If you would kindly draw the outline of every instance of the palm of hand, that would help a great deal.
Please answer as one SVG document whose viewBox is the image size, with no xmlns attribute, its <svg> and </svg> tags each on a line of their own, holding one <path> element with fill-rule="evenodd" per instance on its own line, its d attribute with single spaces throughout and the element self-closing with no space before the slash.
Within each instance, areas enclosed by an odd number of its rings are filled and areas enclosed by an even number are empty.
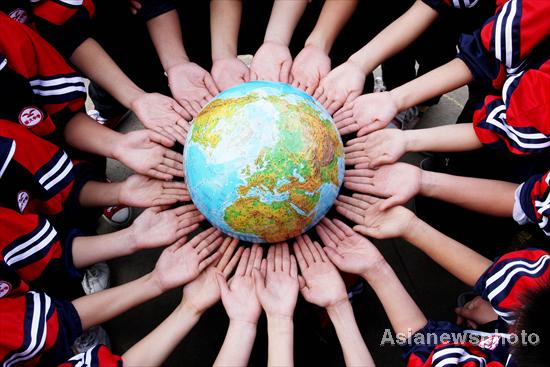
<svg viewBox="0 0 550 367">
<path fill-rule="evenodd" d="M 280 80 L 282 66 L 285 62 L 289 63 L 292 59 L 289 49 L 283 45 L 271 42 L 265 42 L 258 50 L 254 56 L 250 69 L 252 74 L 253 72 L 258 80 L 282 81 L 286 82 L 286 80 Z"/>
<path fill-rule="evenodd" d="M 303 84 L 317 86 L 321 79 L 327 75 L 330 71 L 331 65 L 331 59 L 321 50 L 314 47 L 305 47 L 298 55 L 294 61 L 292 68 L 292 75 L 294 79 Z"/>
<path fill-rule="evenodd" d="M 257 298 L 255 291 L 253 280 L 251 276 L 235 276 L 229 283 L 230 292 L 226 297 L 222 297 L 222 301 L 230 319 L 248 322 L 255 323 L 261 313 L 261 306 Z"/>
<path fill-rule="evenodd" d="M 374 185 L 384 189 L 381 195 L 389 197 L 392 196 L 397 196 L 402 199 L 399 203 L 404 203 L 413 197 L 419 192 L 420 188 L 421 171 L 416 167 L 403 163 L 394 163 L 394 164 L 382 166 L 375 171 L 374 180 Z"/>
<path fill-rule="evenodd" d="M 174 111 L 173 105 L 174 101 L 170 98 L 157 93 L 148 93 L 138 98 L 133 104 L 133 109 L 139 119 L 144 125 L 146 127 L 153 130 L 157 127 L 167 126 L 171 126 L 182 117 Z"/>
<path fill-rule="evenodd" d="M 288 273 L 278 272 L 268 272 L 266 275 L 266 289 L 262 292 L 258 293 L 258 297 L 262 306 L 268 315 L 275 315 L 292 317 L 296 303 L 299 290 L 299 284 L 296 278 L 291 278 Z"/>
<path fill-rule="evenodd" d="M 149 207 L 154 205 L 154 200 L 162 194 L 162 182 L 158 180 L 153 179 L 140 175 L 132 175 L 125 180 L 123 189 L 121 191 L 122 196 L 121 201 L 130 206 L 141 207 Z"/>
<path fill-rule="evenodd" d="M 340 269 L 354 274 L 360 274 L 366 272 L 369 268 L 371 266 L 381 260 L 382 256 L 376 247 L 368 240 L 359 234 L 355 233 L 354 235 L 348 236 L 344 239 L 338 249 L 338 251 L 343 258 L 342 263 L 345 266 Z"/>
<path fill-rule="evenodd" d="M 198 100 L 205 99 L 209 96 L 209 92 L 205 84 L 204 80 L 207 75 L 207 72 L 199 66 L 193 63 L 186 63 L 186 64 L 174 66 L 168 74 L 170 90 L 176 100 Z"/>
<path fill-rule="evenodd" d="M 212 76 L 220 89 L 220 90 L 224 90 L 249 80 L 249 67 L 237 58 L 232 58 L 230 59 L 223 59 L 214 62 L 212 69 Z"/>
<path fill-rule="evenodd" d="M 155 212 L 150 209 L 146 211 L 134 221 L 133 227 L 140 244 L 140 248 L 152 248 L 162 246 L 177 241 L 176 234 L 178 227 L 178 217 L 171 211 Z"/>
<path fill-rule="evenodd" d="M 122 148 L 125 148 L 126 153 L 120 158 L 128 167 L 140 173 L 145 174 L 150 170 L 158 166 L 163 160 L 164 152 L 164 148 L 151 140 L 148 135 L 148 131 L 144 130 L 126 134 L 126 139 L 121 144 Z"/>
<path fill-rule="evenodd" d="M 401 130 L 393 129 L 387 129 L 385 130 L 377 131 L 368 136 L 364 144 L 364 149 L 371 162 L 377 163 L 382 162 L 385 164 L 396 162 L 400 158 L 406 153 L 406 143 L 404 135 Z"/>
<path fill-rule="evenodd" d="M 183 290 L 183 298 L 191 303 L 196 310 L 205 310 L 209 308 L 219 301 L 220 297 L 220 290 L 216 280 L 216 270 L 213 268 L 209 268 L 202 273 L 193 281 L 185 286 Z"/>
<path fill-rule="evenodd" d="M 364 95 L 356 99 L 353 110 L 353 114 L 357 122 L 361 126 L 365 126 L 374 122 L 375 121 L 380 121 L 387 125 L 397 115 L 398 110 L 389 92 L 381 92 L 377 93 L 372 93 Z"/>
<path fill-rule="evenodd" d="M 381 239 L 399 237 L 405 233 L 413 219 L 414 215 L 407 209 L 400 206 L 396 206 L 381 212 L 379 208 L 381 202 L 378 203 L 366 209 L 364 219 L 364 224 L 371 229 L 376 236 L 374 237 Z"/>
<path fill-rule="evenodd" d="M 161 282 L 163 289 L 171 289 L 186 283 L 196 278 L 199 274 L 199 263 L 200 263 L 198 255 L 194 249 L 189 246 L 183 249 L 176 257 L 169 247 L 161 255 L 157 263 L 156 269 L 160 283 Z"/>
<path fill-rule="evenodd" d="M 332 266 L 313 266 L 303 270 L 303 275 L 307 282 L 308 291 L 302 291 L 304 298 L 309 302 L 317 305 L 321 307 L 328 307 L 337 303 L 347 296 L 345 286 L 337 270 Z"/>
</svg>

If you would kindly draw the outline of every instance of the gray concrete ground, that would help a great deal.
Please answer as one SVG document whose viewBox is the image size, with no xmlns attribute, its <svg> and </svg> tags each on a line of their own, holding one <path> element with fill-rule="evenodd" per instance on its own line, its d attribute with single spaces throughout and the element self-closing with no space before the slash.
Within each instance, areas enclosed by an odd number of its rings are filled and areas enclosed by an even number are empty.
<svg viewBox="0 0 550 367">
<path fill-rule="evenodd" d="M 430 319 L 452 320 L 456 296 L 466 288 L 424 255 L 402 240 L 375 241 L 406 287 Z M 337 340 L 331 327 L 320 329 L 319 310 L 300 301 L 295 317 L 296 329 L 296 344 L 295 349 L 297 365 L 344 365 Z M 105 325 L 115 352 L 122 353 L 143 337 L 156 326 L 174 309 L 181 297 L 181 289 L 163 295 L 126 313 Z M 165 365 L 170 366 L 211 366 L 222 343 L 227 326 L 227 319 L 221 305 L 217 305 L 203 316 L 199 323 L 175 351 Z M 366 287 L 365 291 L 355 300 L 354 305 L 357 320 L 364 337 L 379 366 L 403 366 L 400 347 L 380 346 L 380 341 L 384 332 L 390 325 L 380 304 L 371 290 Z M 112 287 L 143 275 L 153 269 L 161 250 L 151 250 L 115 260 L 110 262 Z M 461 88 L 442 97 L 440 103 L 427 111 L 417 128 L 454 123 L 467 97 L 467 89 Z M 267 339 L 265 333 L 265 321 L 261 321 L 250 365 L 265 365 Z M 119 181 L 132 173 L 117 162 L 109 161 L 107 175 L 112 181 Z M 120 126 L 121 131 L 140 129 L 142 124 L 131 114 Z M 424 157 L 419 154 L 408 154 L 403 160 L 416 164 Z M 104 223 L 99 226 L 99 232 L 111 231 Z M 409 203 L 413 209 L 415 203 Z"/>
</svg>

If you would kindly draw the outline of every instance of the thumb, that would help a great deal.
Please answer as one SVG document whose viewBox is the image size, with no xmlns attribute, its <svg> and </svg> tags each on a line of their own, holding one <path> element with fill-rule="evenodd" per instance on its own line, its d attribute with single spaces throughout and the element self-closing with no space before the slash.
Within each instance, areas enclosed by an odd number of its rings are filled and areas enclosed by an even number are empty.
<svg viewBox="0 0 550 367">
<path fill-rule="evenodd" d="M 222 295 L 227 295 L 230 291 L 228 286 L 227 281 L 223 275 L 219 272 L 216 272 L 216 279 Z"/>
<path fill-rule="evenodd" d="M 398 196 L 391 196 L 391 197 L 383 201 L 380 205 L 380 211 L 384 211 L 398 205 L 400 205 L 407 201 Z"/>
<path fill-rule="evenodd" d="M 282 63 L 279 77 L 279 81 L 280 81 L 284 83 L 288 83 L 289 79 L 289 75 L 291 68 L 292 64 L 292 60 L 288 60 Z"/>
<path fill-rule="evenodd" d="M 149 139 L 153 142 L 161 145 L 167 148 L 170 148 L 174 146 L 176 140 L 172 140 L 161 134 L 152 130 L 149 130 Z"/>
<path fill-rule="evenodd" d="M 326 246 L 325 245 L 324 250 L 326 254 L 332 263 L 336 265 L 339 269 L 341 269 L 343 260 L 344 258 L 338 250 L 332 247 Z"/>
<path fill-rule="evenodd" d="M 354 231 L 364 235 L 368 237 L 378 238 L 377 235 L 378 234 L 377 231 L 369 227 L 362 225 L 357 225 L 353 227 L 353 229 Z"/>
<path fill-rule="evenodd" d="M 307 288 L 306 282 L 302 275 L 298 275 L 299 286 L 300 290 Z"/>
<path fill-rule="evenodd" d="M 260 271 L 256 268 L 254 268 L 253 271 L 252 275 L 255 287 L 257 292 L 260 292 L 265 288 L 264 279 Z"/>
<path fill-rule="evenodd" d="M 465 307 L 458 307 L 453 311 L 459 316 L 468 319 L 472 319 L 472 316 L 473 318 L 475 312 L 473 309 L 469 309 Z"/>
</svg>

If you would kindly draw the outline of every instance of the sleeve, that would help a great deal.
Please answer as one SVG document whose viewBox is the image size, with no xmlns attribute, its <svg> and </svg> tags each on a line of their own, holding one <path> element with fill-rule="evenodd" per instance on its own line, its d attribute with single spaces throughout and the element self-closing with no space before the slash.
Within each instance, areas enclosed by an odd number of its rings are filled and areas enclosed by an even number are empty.
<svg viewBox="0 0 550 367">
<path fill-rule="evenodd" d="M 511 74 L 506 77 L 500 96 L 492 95 L 486 97 L 482 108 L 474 113 L 474 128 L 479 139 L 484 144 L 506 149 L 513 153 L 518 155 L 547 153 L 550 149 L 550 125 L 546 122 L 550 121 L 550 61 L 547 55 L 539 60 L 535 60 L 524 70 L 516 74 Z"/>
<path fill-rule="evenodd" d="M 67 59 L 71 56 L 74 51 L 92 34 L 92 20 L 95 10 L 92 0 L 42 0 L 32 7 L 32 12 L 34 16 L 34 24 L 39 33 L 50 43 Z"/>
<path fill-rule="evenodd" d="M 435 10 L 439 12 L 446 10 L 449 8 L 463 9 L 472 8 L 477 5 L 479 0 L 421 0 L 426 4 L 431 7 Z"/>
<path fill-rule="evenodd" d="M 509 324 L 513 324 L 515 320 L 515 311 L 521 308 L 526 292 L 537 288 L 546 285 L 550 279 L 550 255 L 545 251 L 538 249 L 529 249 L 509 253 L 502 256 L 495 261 L 478 280 L 475 286 L 475 291 L 484 299 L 490 302 L 497 315 L 504 321 Z"/>
<path fill-rule="evenodd" d="M 80 282 L 83 275 L 74 267 L 72 255 L 72 243 L 75 237 L 81 235 L 80 231 L 73 229 L 60 234 L 45 217 L 32 214 L 23 215 L 8 209 L 0 208 L 0 256 L 3 263 L 18 275 L 20 279 L 34 288 L 50 292 L 54 294 L 62 294 L 71 281 Z"/>
<path fill-rule="evenodd" d="M 507 0 L 497 11 L 495 15 L 489 19 L 483 27 L 481 33 L 484 48 L 509 70 L 512 71 L 520 67 L 522 63 L 531 53 L 538 46 L 544 43 L 550 33 L 550 2 L 546 0 Z"/>
<path fill-rule="evenodd" d="M 518 188 L 518 193 L 515 204 L 525 217 L 524 225 L 527 220 L 533 223 L 537 223 L 546 235 L 550 237 L 550 171 L 545 174 L 534 176 L 524 183 Z"/>
<path fill-rule="evenodd" d="M 1 136 L 0 137 L 0 179 L 1 179 L 6 170 L 13 158 L 16 148 L 16 144 L 15 140 Z"/>
<path fill-rule="evenodd" d="M 493 367 L 497 367 L 504 366 L 507 357 L 502 357 L 491 350 L 479 347 L 466 340 L 474 340 L 461 328 L 448 322 L 438 322 L 430 320 L 426 326 L 412 335 L 404 349 L 404 357 L 408 367 L 453 366 L 459 366 L 484 367 L 489 365 Z M 480 341 L 482 337 L 476 336 L 474 341 Z"/>
<path fill-rule="evenodd" d="M 29 292 L 24 295 L 0 299 L 0 331 L 0 363 L 4 366 L 20 365 L 31 366 L 43 365 L 50 366 L 58 364 L 71 356 L 71 347 L 75 340 L 82 332 L 81 322 L 77 312 L 73 305 L 69 302 L 53 299 L 44 293 Z"/>
<path fill-rule="evenodd" d="M 20 77 L 36 98 L 35 100 L 24 100 L 31 106 L 36 105 L 50 116 L 58 130 L 62 130 L 67 122 L 78 112 L 84 111 L 84 105 L 86 97 L 86 87 L 83 79 L 74 69 L 69 66 L 65 60 L 53 47 L 30 28 L 11 19 L 6 15 L 0 12 L 0 52 L 7 60 L 7 64 L 12 71 Z M 9 94 L 17 85 L 10 83 L 1 86 L 3 91 L 2 98 L 8 101 L 13 101 Z M 33 121 L 25 125 L 36 129 L 40 125 Z M 37 135 L 45 135 L 36 130 Z M 1 108 L 5 108 L 4 102 Z"/>
<path fill-rule="evenodd" d="M 172 10 L 176 9 L 176 3 L 172 0 L 140 0 L 142 7 L 138 14 L 142 17 L 144 21 L 148 21 L 151 19 L 168 12 Z"/>
<path fill-rule="evenodd" d="M 112 353 L 105 345 L 99 345 L 90 349 L 83 353 L 77 355 L 73 357 L 66 362 L 58 367 L 123 367 L 123 362 L 121 357 Z"/>
</svg>

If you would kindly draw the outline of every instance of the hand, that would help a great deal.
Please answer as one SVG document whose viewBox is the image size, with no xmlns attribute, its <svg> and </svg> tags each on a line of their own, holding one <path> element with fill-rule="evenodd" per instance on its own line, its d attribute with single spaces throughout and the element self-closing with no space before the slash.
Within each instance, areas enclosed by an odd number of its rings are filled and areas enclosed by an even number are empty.
<svg viewBox="0 0 550 367">
<path fill-rule="evenodd" d="M 132 242 L 136 244 L 136 249 L 139 250 L 149 248 L 154 248 L 167 245 L 190 233 L 199 227 L 198 223 L 204 220 L 204 216 L 191 204 L 164 211 L 165 207 L 153 207 L 146 210 L 138 217 L 130 227 L 131 232 L 134 239 Z"/>
<path fill-rule="evenodd" d="M 290 71 L 292 64 L 292 57 L 287 46 L 283 44 L 270 41 L 266 41 L 257 51 L 250 66 L 250 80 L 266 80 L 270 81 L 288 83 Z"/>
<path fill-rule="evenodd" d="M 197 64 L 190 62 L 174 65 L 167 70 L 169 85 L 173 96 L 178 102 L 182 106 L 195 118 L 201 110 L 219 91 L 211 75 Z"/>
<path fill-rule="evenodd" d="M 254 283 L 252 276 L 253 269 L 259 269 L 261 264 L 262 256 L 262 249 L 259 245 L 255 245 L 250 249 L 244 250 L 240 260 L 235 274 L 228 283 L 224 277 L 218 273 L 217 278 L 221 293 L 222 302 L 230 319 L 234 321 L 238 321 L 256 324 L 262 309 L 255 292 Z"/>
<path fill-rule="evenodd" d="M 219 273 L 226 279 L 233 271 L 243 253 L 244 247 L 238 246 L 239 241 L 232 238 L 226 237 L 223 242 L 219 250 L 222 255 L 220 259 L 216 265 L 213 264 L 207 268 L 195 279 L 184 287 L 183 292 L 183 297 L 182 302 L 185 302 L 192 306 L 199 314 L 216 304 L 220 299 L 220 290 L 216 278 L 216 274 Z"/>
<path fill-rule="evenodd" d="M 159 134 L 149 130 L 141 130 L 124 134 L 116 146 L 113 152 L 113 157 L 128 167 L 136 172 L 144 175 L 162 180 L 172 180 L 174 176 L 179 177 L 183 177 L 183 155 L 166 148 L 173 146 L 173 142 Z"/>
<path fill-rule="evenodd" d="M 325 77 L 331 70 L 331 61 L 329 57 L 322 49 L 312 45 L 306 45 L 296 57 L 293 63 L 290 74 L 290 78 L 292 85 L 303 90 L 308 94 L 313 95 L 319 84 L 321 79 Z"/>
<path fill-rule="evenodd" d="M 121 183 L 118 202 L 123 205 L 135 207 L 141 207 L 146 208 L 154 206 L 171 205 L 181 201 L 190 201 L 190 196 L 185 184 L 181 182 L 173 182 L 157 180 L 138 174 L 134 174 Z"/>
<path fill-rule="evenodd" d="M 336 126 L 342 135 L 348 134 L 353 132 L 357 132 L 359 137 L 384 128 L 395 118 L 399 111 L 396 103 L 389 92 L 378 92 L 366 94 L 354 100 L 346 103 L 346 105 L 334 115 Z"/>
<path fill-rule="evenodd" d="M 227 58 L 215 60 L 212 67 L 211 74 L 220 91 L 223 91 L 229 88 L 248 81 L 250 80 L 250 71 L 247 65 L 238 58 L 236 56 L 231 58 Z"/>
<path fill-rule="evenodd" d="M 417 218 L 411 211 L 401 206 L 397 206 L 384 211 L 380 208 L 383 201 L 372 196 L 357 194 L 353 194 L 353 197 L 339 196 L 336 202 L 336 210 L 345 217 L 360 225 L 353 227 L 355 231 L 365 235 L 379 239 L 401 237 L 409 231 Z"/>
<path fill-rule="evenodd" d="M 270 246 L 267 257 L 261 264 L 261 271 L 255 269 L 253 272 L 257 297 L 266 313 L 267 317 L 278 317 L 292 319 L 297 300 L 299 289 L 298 274 L 297 265 L 295 257 L 289 254 L 289 249 L 287 243 L 283 243 Z"/>
<path fill-rule="evenodd" d="M 367 169 L 345 170 L 344 186 L 351 190 L 370 195 L 387 198 L 380 205 L 380 210 L 385 210 L 394 206 L 404 204 L 420 192 L 422 177 L 422 170 L 412 165 L 400 162 L 382 166 L 375 170 Z"/>
<path fill-rule="evenodd" d="M 325 76 L 320 82 L 318 87 L 313 95 L 327 110 L 331 115 L 346 103 L 350 103 L 358 97 L 363 92 L 366 76 L 359 66 L 349 61 L 347 61 L 334 69 Z"/>
<path fill-rule="evenodd" d="M 390 164 L 395 162 L 401 158 L 407 151 L 408 142 L 406 132 L 398 129 L 387 129 L 376 131 L 366 136 L 350 140 L 345 148 L 346 164 L 350 165 L 365 164 L 370 168 L 375 168 L 385 164 Z"/>
<path fill-rule="evenodd" d="M 457 325 L 474 329 L 477 329 L 479 325 L 483 325 L 498 319 L 498 316 L 489 302 L 478 296 L 461 307 L 455 308 L 455 312 L 457 315 Z"/>
<path fill-rule="evenodd" d="M 325 246 L 324 250 L 330 260 L 342 271 L 360 275 L 364 275 L 376 270 L 380 265 L 386 262 L 377 248 L 367 239 L 354 231 L 344 223 L 336 219 L 332 220 L 326 218 L 321 219 L 321 223 L 317 225 L 316 230 Z"/>
<path fill-rule="evenodd" d="M 165 249 L 159 258 L 153 271 L 154 276 L 160 288 L 163 292 L 189 282 L 196 278 L 203 270 L 220 258 L 221 254 L 218 250 L 223 240 L 221 232 L 214 229 L 202 232 L 190 241 L 186 243 L 186 238 L 182 238 L 173 245 Z"/>
<path fill-rule="evenodd" d="M 345 285 L 338 271 L 328 258 L 321 246 L 316 242 L 312 242 L 310 238 L 306 235 L 298 236 L 294 248 L 294 252 L 302 275 L 300 278 L 300 290 L 304 298 L 309 302 L 324 308 L 332 307 L 342 302 L 347 302 L 348 298 Z"/>
<path fill-rule="evenodd" d="M 140 97 L 136 98 L 131 104 L 132 110 L 145 127 L 158 133 L 169 139 L 173 142 L 177 141 L 182 144 L 184 144 L 190 126 L 188 122 L 193 117 L 173 99 L 158 93 L 143 93 Z"/>
<path fill-rule="evenodd" d="M 130 11 L 133 15 L 137 15 L 138 11 L 142 9 L 141 8 L 142 6 L 140 1 L 138 0 L 129 0 L 130 10 Z"/>
</svg>

